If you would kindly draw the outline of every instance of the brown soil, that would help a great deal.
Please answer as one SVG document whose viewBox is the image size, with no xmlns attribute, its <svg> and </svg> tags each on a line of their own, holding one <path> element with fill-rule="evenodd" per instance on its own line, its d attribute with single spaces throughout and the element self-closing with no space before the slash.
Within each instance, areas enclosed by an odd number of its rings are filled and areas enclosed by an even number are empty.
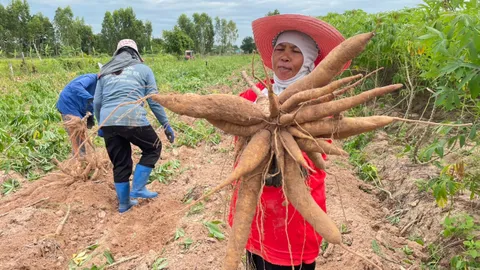
<svg viewBox="0 0 480 270">
<path fill-rule="evenodd" d="M 99 244 L 97 248 L 85 254 L 93 254 L 80 268 L 98 266 L 105 263 L 104 251 L 109 250 L 116 260 L 131 259 L 109 269 L 151 269 L 154 262 L 162 258 L 167 259 L 169 269 L 221 269 L 229 229 L 225 226 L 229 202 L 230 190 L 225 190 L 212 196 L 202 209 L 187 214 L 175 215 L 185 204 L 181 201 L 197 198 L 207 190 L 212 188 L 226 177 L 232 166 L 233 152 L 231 137 L 223 135 L 220 145 L 203 144 L 194 149 L 185 147 L 173 148 L 166 143 L 159 165 L 176 158 L 182 165 L 166 183 L 153 182 L 148 188 L 159 192 L 159 197 L 152 200 L 144 200 L 130 211 L 122 215 L 117 212 L 117 202 L 111 173 L 100 177 L 95 181 L 78 181 L 68 186 L 58 185 L 47 187 L 29 196 L 21 196 L 21 191 L 0 199 L 0 269 L 68 269 L 73 263 L 73 257 L 94 244 Z M 344 235 L 344 242 L 354 250 L 367 256 L 387 269 L 419 269 L 420 260 L 426 258 L 423 247 L 407 238 L 414 231 L 424 227 L 413 226 L 408 230 L 409 234 L 400 235 L 403 226 L 416 216 L 415 211 L 406 212 L 397 226 L 392 225 L 386 218 L 395 210 L 391 201 L 385 199 L 382 192 L 358 179 L 347 159 L 332 156 L 328 162 L 329 172 L 327 179 L 327 203 L 328 213 L 338 225 L 346 223 L 347 231 Z M 356 257 L 337 246 L 328 248 L 317 260 L 317 269 L 372 269 Z M 204 221 L 222 221 L 220 228 L 227 238 L 221 241 L 210 237 Z M 62 180 L 58 174 L 52 174 L 32 183 L 24 183 L 22 189 L 38 186 L 54 181 Z M 413 190 L 403 190 L 405 204 L 423 199 Z M 396 172 L 388 167 L 392 181 L 407 181 L 400 166 Z M 54 236 L 56 229 L 66 215 L 68 206 L 71 210 L 61 234 Z M 416 203 L 417 207 L 431 211 L 435 208 L 431 201 L 424 204 Z M 407 256 L 402 249 L 407 246 L 414 252 Z M 158 132 L 162 142 L 167 142 L 162 132 Z M 185 234 L 175 239 L 175 233 L 181 231 Z M 191 244 L 185 248 L 186 239 L 191 239 Z M 383 147 L 368 150 L 374 153 Z M 394 198 L 401 198 L 399 194 L 395 193 Z M 345 222 L 342 205 L 347 218 Z M 191 121 L 182 117 L 182 121 Z"/>
<path fill-rule="evenodd" d="M 461 245 L 462 241 L 454 238 L 446 238 L 442 236 L 442 224 L 445 217 L 465 213 L 472 215 L 476 222 L 480 222 L 480 202 L 478 198 L 470 199 L 470 193 L 461 194 L 455 198 L 454 207 L 450 203 L 443 209 L 438 206 L 431 192 L 422 191 L 419 187 L 420 181 L 427 181 L 438 176 L 440 171 L 437 167 L 431 164 L 416 165 L 406 156 L 399 155 L 403 150 L 403 146 L 396 146 L 389 142 L 387 132 L 377 132 L 372 143 L 368 144 L 364 151 L 367 155 L 367 159 L 378 169 L 384 192 L 377 189 L 376 194 L 385 207 L 385 218 L 395 218 L 395 225 L 400 231 L 400 235 L 408 238 L 422 240 L 425 244 L 425 251 L 427 245 L 432 244 L 442 247 L 449 247 L 444 252 L 442 260 L 436 265 L 440 269 L 449 269 L 449 259 L 463 251 Z M 456 154 L 447 155 L 443 160 L 446 164 L 453 164 L 460 161 L 464 161 L 468 170 L 472 170 L 477 163 L 470 159 L 479 155 L 478 150 L 476 154 L 466 157 Z"/>
</svg>

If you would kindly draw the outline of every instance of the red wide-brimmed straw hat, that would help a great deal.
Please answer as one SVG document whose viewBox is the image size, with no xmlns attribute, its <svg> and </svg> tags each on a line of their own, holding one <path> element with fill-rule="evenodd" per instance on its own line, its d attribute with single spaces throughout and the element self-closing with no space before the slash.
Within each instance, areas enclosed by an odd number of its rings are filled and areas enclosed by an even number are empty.
<svg viewBox="0 0 480 270">
<path fill-rule="evenodd" d="M 331 25 L 323 21 L 313 17 L 295 14 L 281 14 L 283 15 L 266 16 L 252 22 L 253 34 L 257 49 L 262 58 L 264 63 L 268 68 L 273 69 L 271 60 L 273 51 L 274 43 L 280 33 L 293 30 L 305 33 L 315 41 L 319 49 L 319 55 L 315 62 L 315 66 L 328 55 L 330 51 L 344 41 L 345 39 L 339 31 Z M 344 67 L 345 70 L 350 66 L 351 60 Z"/>
</svg>

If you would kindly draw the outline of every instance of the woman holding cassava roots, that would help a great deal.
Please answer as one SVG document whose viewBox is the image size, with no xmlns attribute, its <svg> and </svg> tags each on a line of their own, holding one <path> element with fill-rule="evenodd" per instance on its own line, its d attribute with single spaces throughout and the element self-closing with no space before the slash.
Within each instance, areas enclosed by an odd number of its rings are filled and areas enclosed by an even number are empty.
<svg viewBox="0 0 480 270">
<path fill-rule="evenodd" d="M 246 246 L 247 252 L 247 269 L 264 269 L 268 270 L 300 268 L 306 270 L 315 269 L 315 260 L 319 253 L 322 238 L 313 228 L 295 209 L 290 203 L 286 209 L 284 202 L 285 198 L 281 186 L 281 176 L 274 158 L 271 163 L 269 174 L 274 176 L 266 179 L 261 198 L 261 209 L 257 209 L 251 228 L 251 233 Z M 334 28 L 326 23 L 311 17 L 296 15 L 281 15 L 262 18 L 253 22 L 253 29 L 256 45 L 265 65 L 274 71 L 273 86 L 273 92 L 278 96 L 291 84 L 309 74 L 315 67 L 330 51 L 344 40 L 341 34 Z M 326 155 L 310 159 L 306 152 L 302 152 L 309 167 L 313 169 L 311 172 L 303 171 L 314 201 L 326 212 L 325 178 L 326 173 L 318 167 L 323 166 L 311 160 L 322 163 Z M 257 94 L 250 89 L 240 94 L 244 98 L 254 103 L 257 99 Z M 232 199 L 231 210 L 229 220 L 230 225 L 234 222 L 233 217 L 238 190 L 236 190 Z M 257 84 L 264 95 L 268 96 L 268 90 L 261 84 Z M 347 68 L 350 61 L 343 68 Z"/>
<path fill-rule="evenodd" d="M 260 90 L 261 85 L 255 85 L 244 71 L 241 75 L 253 87 L 239 96 L 224 94 L 183 94 L 153 95 L 153 99 L 176 114 L 205 119 L 217 128 L 238 138 L 235 145 L 235 167 L 225 181 L 180 211 L 180 213 L 232 183 L 236 183 L 229 216 L 230 232 L 223 264 L 223 270 L 236 270 L 246 247 L 249 267 L 259 269 L 314 269 L 322 238 L 329 243 L 337 245 L 379 269 L 380 267 L 343 244 L 341 234 L 336 224 L 325 212 L 324 155 L 348 155 L 345 151 L 332 145 L 330 139 L 342 139 L 380 128 L 396 121 L 414 121 L 387 116 L 351 117 L 337 117 L 340 113 L 378 97 L 400 89 L 403 84 L 394 84 L 369 90 L 353 96 L 335 99 L 367 78 L 361 74 L 334 80 L 364 49 L 375 34 L 371 32 L 358 34 L 345 40 L 339 32 L 324 22 L 311 17 L 296 15 L 278 15 L 259 19 L 253 22 L 253 30 L 256 44 L 265 65 L 274 71 L 273 87 L 267 77 L 267 90 Z"/>
</svg>

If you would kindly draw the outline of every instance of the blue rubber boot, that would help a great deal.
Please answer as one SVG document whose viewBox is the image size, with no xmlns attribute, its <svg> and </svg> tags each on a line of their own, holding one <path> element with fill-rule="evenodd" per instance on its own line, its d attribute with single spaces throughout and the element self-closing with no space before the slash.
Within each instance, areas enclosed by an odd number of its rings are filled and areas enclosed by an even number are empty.
<svg viewBox="0 0 480 270">
<path fill-rule="evenodd" d="M 131 200 L 129 195 L 130 191 L 130 183 L 128 182 L 124 182 L 120 183 L 115 183 L 115 187 L 119 203 L 119 207 L 118 209 L 120 213 L 123 213 L 127 211 L 133 206 L 138 204 L 138 201 L 134 200 Z"/>
<path fill-rule="evenodd" d="M 154 198 L 158 196 L 158 193 L 147 190 L 146 185 L 149 179 L 149 177 L 153 169 L 154 168 L 147 167 L 140 164 L 137 164 L 135 170 L 132 183 L 132 190 L 130 194 L 131 198 L 144 198 L 148 199 L 150 198 Z"/>
</svg>

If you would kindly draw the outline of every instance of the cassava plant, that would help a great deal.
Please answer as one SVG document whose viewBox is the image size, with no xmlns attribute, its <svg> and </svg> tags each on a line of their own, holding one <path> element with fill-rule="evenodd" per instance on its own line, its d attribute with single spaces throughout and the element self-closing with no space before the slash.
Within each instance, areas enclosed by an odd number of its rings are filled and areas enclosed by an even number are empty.
<svg viewBox="0 0 480 270">
<path fill-rule="evenodd" d="M 344 85 L 360 78 L 361 74 L 332 82 L 333 78 L 342 72 L 342 67 L 362 52 L 374 33 L 363 33 L 347 39 L 329 53 L 321 63 L 308 75 L 289 86 L 277 97 L 269 86 L 268 98 L 261 94 L 259 90 L 252 86 L 258 97 L 257 103 L 252 103 L 238 96 L 223 94 L 212 94 L 208 95 L 188 94 L 153 95 L 152 99 L 173 112 L 182 115 L 207 119 L 211 124 L 229 134 L 238 136 L 235 152 L 236 167 L 226 180 L 211 191 L 188 206 L 193 206 L 199 201 L 240 179 L 239 193 L 235 211 L 232 232 L 229 238 L 223 269 L 236 269 L 248 239 L 252 222 L 270 164 L 275 159 L 282 176 L 282 187 L 287 200 L 320 235 L 328 242 L 342 247 L 367 261 L 364 257 L 347 248 L 342 242 L 341 233 L 333 221 L 312 199 L 299 166 L 312 171 L 303 157 L 302 151 L 306 152 L 318 168 L 325 168 L 323 160 L 319 154 L 346 155 L 345 151 L 327 142 L 331 138 L 345 138 L 373 130 L 403 119 L 385 116 L 349 118 L 339 115 L 344 111 L 375 98 L 400 89 L 403 85 L 397 84 L 376 88 L 351 97 L 335 100 L 335 97 L 345 92 L 345 88 L 338 89 Z M 369 261 L 376 269 L 380 267 Z"/>
</svg>

